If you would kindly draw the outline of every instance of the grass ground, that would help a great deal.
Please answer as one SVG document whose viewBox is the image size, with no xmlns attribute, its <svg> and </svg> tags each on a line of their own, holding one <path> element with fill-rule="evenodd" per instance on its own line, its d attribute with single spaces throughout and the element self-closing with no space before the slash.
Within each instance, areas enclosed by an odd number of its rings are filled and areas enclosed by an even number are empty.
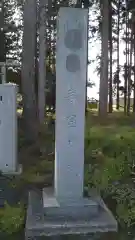
<svg viewBox="0 0 135 240">
<path fill-rule="evenodd" d="M 120 112 L 115 112 L 112 114 L 108 114 L 107 119 L 100 119 L 97 114 L 97 112 L 89 112 L 87 118 L 86 123 L 85 146 L 85 183 L 90 189 L 93 188 L 100 192 L 100 193 L 115 215 L 118 221 L 122 227 L 129 227 L 134 226 L 135 222 L 135 193 L 134 189 L 135 181 L 135 146 L 134 142 L 135 136 L 135 118 L 134 113 L 129 117 Z"/>
<path fill-rule="evenodd" d="M 122 112 L 115 112 L 112 114 L 108 114 L 107 118 L 101 120 L 98 116 L 96 111 L 89 111 L 87 116 L 85 130 L 85 185 L 88 189 L 94 188 L 99 191 L 108 204 L 108 198 L 109 200 L 109 205 L 113 195 L 113 204 L 115 201 L 115 207 L 109 206 L 111 207 L 121 226 L 131 226 L 135 221 L 135 195 L 133 190 L 134 182 L 134 178 L 131 173 L 134 173 L 135 145 L 135 118 L 134 114 L 129 117 L 125 116 Z M 12 218 L 14 219 L 15 233 L 25 223 L 25 209 L 23 204 L 28 202 L 24 202 L 23 195 L 27 194 L 28 190 L 36 186 L 37 187 L 41 188 L 45 186 L 49 186 L 53 184 L 54 170 L 54 127 L 49 124 L 42 128 L 40 136 L 34 144 L 30 146 L 26 144 L 22 130 L 19 130 L 19 160 L 23 165 L 23 172 L 21 176 L 11 180 L 12 186 L 22 192 L 20 199 L 21 205 L 9 211 L 9 207 L 5 208 L 5 212 L 0 212 L 0 229 L 8 229 L 10 235 L 13 230 Z M 6 218 L 11 219 L 11 221 L 7 221 Z M 9 212 L 11 213 L 9 218 Z"/>
</svg>

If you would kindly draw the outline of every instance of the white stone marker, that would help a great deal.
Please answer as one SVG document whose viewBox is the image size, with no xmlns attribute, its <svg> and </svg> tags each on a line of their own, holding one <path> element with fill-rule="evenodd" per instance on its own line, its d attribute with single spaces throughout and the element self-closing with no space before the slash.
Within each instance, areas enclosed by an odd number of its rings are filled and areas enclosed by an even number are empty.
<svg viewBox="0 0 135 240">
<path fill-rule="evenodd" d="M 17 85 L 13 84 L 0 84 L 0 170 L 4 173 L 13 173 L 17 171 L 17 111 L 17 100 L 16 102 L 17 96 Z"/>
<path fill-rule="evenodd" d="M 87 9 L 67 8 L 61 8 L 58 17 L 58 24 L 56 62 L 56 131 L 55 136 L 56 140 L 55 153 L 55 194 L 56 198 L 72 198 L 77 199 L 83 196 L 84 163 L 84 136 L 85 114 L 85 101 L 86 83 L 87 61 L 87 31 L 88 11 Z"/>
</svg>

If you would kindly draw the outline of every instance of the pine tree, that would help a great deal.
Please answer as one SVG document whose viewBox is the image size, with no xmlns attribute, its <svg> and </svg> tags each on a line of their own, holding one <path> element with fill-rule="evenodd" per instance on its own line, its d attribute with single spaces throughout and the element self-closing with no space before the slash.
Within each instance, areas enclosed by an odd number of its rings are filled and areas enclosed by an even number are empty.
<svg viewBox="0 0 135 240">
<path fill-rule="evenodd" d="M 4 25 L 4 4 L 5 3 L 1 2 L 0 9 L 0 62 L 4 62 L 5 60 L 5 40 Z"/>
<path fill-rule="evenodd" d="M 21 33 L 19 28 L 17 26 L 15 22 L 15 13 L 17 9 L 16 1 L 14 0 L 9 0 L 11 1 L 5 0 L 3 2 L 4 20 L 4 26 L 5 44 L 5 53 L 6 59 L 10 59 L 15 60 L 13 59 L 17 60 L 20 54 L 20 50 L 19 52 L 20 47 L 19 42 Z"/>
</svg>

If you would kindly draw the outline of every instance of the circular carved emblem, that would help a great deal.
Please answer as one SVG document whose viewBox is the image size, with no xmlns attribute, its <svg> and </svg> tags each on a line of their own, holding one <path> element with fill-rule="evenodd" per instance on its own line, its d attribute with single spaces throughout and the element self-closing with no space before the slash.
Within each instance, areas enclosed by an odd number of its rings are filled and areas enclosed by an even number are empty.
<svg viewBox="0 0 135 240">
<path fill-rule="evenodd" d="M 78 55 L 74 54 L 69 54 L 66 59 L 66 67 L 67 71 L 72 72 L 72 73 L 76 72 L 80 70 L 80 59 Z"/>
<path fill-rule="evenodd" d="M 71 29 L 73 30 L 68 30 L 66 33 L 64 41 L 66 47 L 70 49 L 76 51 L 74 50 L 78 50 L 82 48 L 82 33 L 81 29 Z"/>
</svg>

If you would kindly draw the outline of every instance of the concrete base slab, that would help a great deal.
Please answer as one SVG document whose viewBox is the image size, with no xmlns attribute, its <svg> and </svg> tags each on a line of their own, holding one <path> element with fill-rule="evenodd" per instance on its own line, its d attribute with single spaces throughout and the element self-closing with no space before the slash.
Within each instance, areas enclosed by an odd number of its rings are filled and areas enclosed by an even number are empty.
<svg viewBox="0 0 135 240">
<path fill-rule="evenodd" d="M 89 216 L 94 216 L 98 214 L 99 206 L 99 204 L 95 201 L 89 198 L 83 198 L 83 197 L 78 199 L 66 198 L 56 198 L 52 189 L 50 188 L 46 188 L 44 189 L 43 190 L 43 205 L 45 216 L 49 218 L 53 217 L 53 219 L 56 218 L 58 219 L 63 217 L 68 220 L 71 219 L 71 220 L 80 218 L 85 220 L 88 219 L 89 221 Z"/>
<path fill-rule="evenodd" d="M 13 172 L 8 172 L 10 171 L 6 172 L 2 172 L 3 175 L 8 176 L 18 176 L 22 174 L 23 169 L 21 164 L 20 163 L 17 167 L 17 170 Z"/>
<path fill-rule="evenodd" d="M 104 203 L 101 199 L 97 197 L 96 202 L 98 202 L 99 206 L 98 214 L 94 216 L 89 215 L 89 219 L 83 220 L 85 219 L 78 218 L 72 220 L 70 217 L 69 219 L 63 215 L 63 217 L 57 218 L 49 217 L 45 215 L 43 204 L 42 191 L 31 191 L 29 194 L 29 202 L 27 212 L 26 226 L 25 233 L 25 240 L 32 239 L 39 239 L 39 237 L 50 236 L 58 236 L 62 235 L 66 236 L 71 235 L 80 235 L 78 236 L 102 232 L 113 232 L 117 231 L 117 223 L 110 211 L 107 209 Z"/>
<path fill-rule="evenodd" d="M 96 234 L 81 235 L 71 235 L 65 236 L 67 235 L 55 236 L 50 236 L 44 237 L 46 236 L 33 237 L 27 238 L 30 240 L 100 240 L 104 239 L 103 236 L 102 232 L 101 234 L 94 233 Z"/>
</svg>

